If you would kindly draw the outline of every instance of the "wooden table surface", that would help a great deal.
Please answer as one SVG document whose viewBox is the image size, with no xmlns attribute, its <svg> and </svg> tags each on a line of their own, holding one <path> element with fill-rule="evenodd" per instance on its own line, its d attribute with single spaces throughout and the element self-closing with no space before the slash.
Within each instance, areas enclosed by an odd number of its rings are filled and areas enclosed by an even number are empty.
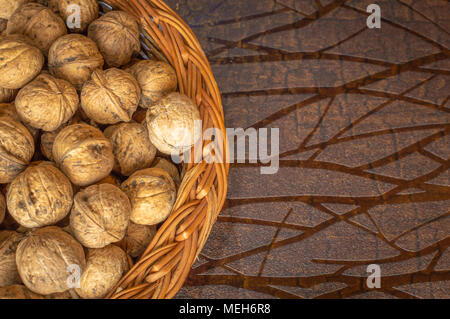
<svg viewBox="0 0 450 319">
<path fill-rule="evenodd" d="M 228 200 L 199 259 L 193 267 L 188 281 L 177 297 L 186 298 L 450 298 L 450 186 L 449 182 L 450 44 L 450 3 L 443 0 L 376 0 L 381 9 L 381 28 L 368 29 L 366 8 L 374 0 L 168 0 L 169 4 L 184 18 L 198 36 L 211 63 L 222 93 L 227 128 L 280 128 L 280 169 L 276 175 L 260 175 L 259 164 L 233 164 L 229 176 Z M 372 263 L 380 266 L 382 287 L 373 289 L 367 286 L 367 267 Z"/>
</svg>

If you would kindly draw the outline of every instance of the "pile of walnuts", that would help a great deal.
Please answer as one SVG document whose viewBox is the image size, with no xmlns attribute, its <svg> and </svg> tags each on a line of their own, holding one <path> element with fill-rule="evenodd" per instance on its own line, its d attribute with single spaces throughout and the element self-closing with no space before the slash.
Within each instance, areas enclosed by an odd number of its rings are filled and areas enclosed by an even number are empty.
<svg viewBox="0 0 450 319">
<path fill-rule="evenodd" d="M 197 107 L 190 98 L 177 92 L 178 79 L 175 71 L 169 64 L 152 59 L 139 59 L 141 49 L 139 24 L 135 17 L 123 11 L 112 11 L 101 14 L 96 0 L 0 0 L 0 294 L 0 298 L 101 298 L 106 296 L 144 251 L 154 236 L 158 227 L 169 215 L 173 208 L 181 178 L 179 168 L 170 161 L 170 156 L 190 149 L 196 142 L 198 125 L 193 124 L 201 118 Z M 80 13 L 78 24 L 70 21 L 72 5 L 79 5 Z"/>
</svg>

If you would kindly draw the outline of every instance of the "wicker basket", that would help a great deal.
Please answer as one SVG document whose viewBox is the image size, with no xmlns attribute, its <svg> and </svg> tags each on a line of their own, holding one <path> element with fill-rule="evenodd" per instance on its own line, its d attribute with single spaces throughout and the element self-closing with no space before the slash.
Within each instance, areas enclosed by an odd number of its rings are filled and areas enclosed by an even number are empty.
<svg viewBox="0 0 450 319">
<path fill-rule="evenodd" d="M 208 61 L 198 41 L 190 28 L 167 4 L 160 0 L 109 0 L 99 2 L 104 12 L 112 8 L 123 10 L 138 18 L 141 28 L 142 55 L 147 58 L 151 56 L 169 63 L 174 67 L 178 76 L 179 91 L 191 97 L 197 103 L 203 122 L 203 130 L 213 127 L 223 133 L 224 141 L 217 151 L 208 151 L 207 142 L 201 142 L 205 159 L 208 155 L 217 160 L 198 163 L 184 163 L 183 168 L 184 174 L 172 213 L 159 229 L 149 246 L 131 269 L 112 290 L 106 298 L 114 299 L 172 298 L 182 286 L 187 277 L 192 265 L 203 247 L 214 223 L 225 201 L 229 166 L 226 162 L 227 145 L 220 93 L 213 75 Z"/>
</svg>

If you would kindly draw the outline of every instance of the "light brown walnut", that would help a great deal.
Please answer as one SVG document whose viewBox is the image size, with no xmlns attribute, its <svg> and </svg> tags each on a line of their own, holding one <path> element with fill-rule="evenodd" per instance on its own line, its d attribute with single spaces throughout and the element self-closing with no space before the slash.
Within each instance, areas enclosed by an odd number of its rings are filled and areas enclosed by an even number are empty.
<svg viewBox="0 0 450 319">
<path fill-rule="evenodd" d="M 163 169 L 168 172 L 171 177 L 175 183 L 177 187 L 180 185 L 181 181 L 179 171 L 176 165 L 175 165 L 170 161 L 164 158 L 160 157 L 156 157 L 152 164 L 152 167 L 159 168 Z"/>
<path fill-rule="evenodd" d="M 22 5 L 26 3 L 32 2 L 34 0 L 0 0 L 0 18 L 7 20 L 9 20 L 12 14 Z"/>
<path fill-rule="evenodd" d="M 56 0 L 57 4 L 57 9 L 69 28 L 70 32 L 83 33 L 87 28 L 89 24 L 99 17 L 99 6 L 97 0 Z M 77 12 L 73 9 L 75 5 L 78 5 L 80 9 L 80 24 L 76 26 L 75 19 L 68 19 Z M 51 1 L 52 7 L 56 6 L 52 3 L 56 1 Z M 71 23 L 69 26 L 69 21 Z"/>
<path fill-rule="evenodd" d="M 157 230 L 156 226 L 154 225 L 149 226 L 145 225 L 141 225 L 130 222 L 125 237 L 122 241 L 120 246 L 132 257 L 136 258 L 142 255 L 142 254 L 148 246 L 155 235 Z"/>
<path fill-rule="evenodd" d="M 16 284 L 20 284 L 21 282 L 17 268 L 16 263 L 16 253 L 17 247 L 20 242 L 24 237 L 24 235 L 14 231 L 5 230 L 0 232 L 0 287 L 3 287 Z"/>
</svg>

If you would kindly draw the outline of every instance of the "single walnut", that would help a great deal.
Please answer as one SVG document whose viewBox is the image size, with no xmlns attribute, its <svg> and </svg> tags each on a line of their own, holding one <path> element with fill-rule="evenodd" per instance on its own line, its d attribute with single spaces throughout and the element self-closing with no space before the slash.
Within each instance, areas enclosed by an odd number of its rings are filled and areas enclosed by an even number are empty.
<svg viewBox="0 0 450 319">
<path fill-rule="evenodd" d="M 88 37 L 95 41 L 105 59 L 105 61 L 109 66 L 118 67 L 129 63 L 134 53 L 140 52 L 139 27 L 137 20 L 131 15 L 123 11 L 110 11 L 99 18 L 90 24 L 88 30 Z"/>
<path fill-rule="evenodd" d="M 50 47 L 53 42 L 60 37 L 68 33 L 64 21 L 50 9 L 38 3 L 29 3 L 22 6 L 13 13 L 7 24 L 6 34 L 22 34 L 28 36 L 33 41 L 34 45 L 40 49 L 46 56 Z"/>
<path fill-rule="evenodd" d="M 91 75 L 91 79 L 84 84 L 81 93 L 81 105 L 83 110 L 89 118 L 98 123 L 105 124 L 114 124 L 122 121 L 127 122 L 131 120 L 133 114 L 137 109 L 140 97 L 140 88 L 135 78 L 125 71 L 116 68 L 112 68 L 104 71 L 99 69 L 95 70 Z"/>
<path fill-rule="evenodd" d="M 27 128 L 20 123 L 7 116 L 0 116 L 0 165 L 0 183 L 9 183 L 20 173 L 26 168 L 33 156 L 34 152 L 34 142 L 33 137 L 27 129 Z"/>
<path fill-rule="evenodd" d="M 152 164 L 152 167 L 164 169 L 165 171 L 169 173 L 169 174 L 175 183 L 177 187 L 181 184 L 181 180 L 178 168 L 173 164 L 173 163 L 166 159 L 161 157 L 156 157 Z"/>
<path fill-rule="evenodd" d="M 2 88 L 0 86 L 0 103 L 7 103 L 12 102 L 17 94 L 18 90 L 14 89 L 10 89 Z"/>
<path fill-rule="evenodd" d="M 1 71 L 0 76 L 0 87 L 10 89 L 18 89 L 22 87 L 34 78 L 41 70 L 44 63 L 44 57 L 40 50 L 29 43 L 24 37 L 14 36 L 6 36 L 4 37 L 0 37 L 0 67 Z"/>
<path fill-rule="evenodd" d="M 17 111 L 14 103 L 0 103 L 0 116 L 7 116 L 18 122 L 21 122 L 21 119 Z M 39 134 L 39 130 L 35 128 L 34 128 L 29 125 L 25 123 L 22 123 L 28 130 L 33 137 L 34 140 L 36 140 Z"/>
<path fill-rule="evenodd" d="M 60 14 L 66 22 L 67 26 L 71 32 L 82 33 L 86 30 L 89 24 L 93 21 L 98 18 L 99 14 L 99 8 L 97 0 L 57 0 L 58 10 Z M 78 13 L 77 8 L 79 8 L 79 25 L 75 15 Z"/>
<path fill-rule="evenodd" d="M 4 195 L 0 193 L 0 224 L 2 223 L 5 218 L 6 212 L 6 203 Z"/>
<path fill-rule="evenodd" d="M 178 93 L 171 93 L 148 109 L 146 117 L 146 123 L 150 139 L 159 151 L 165 154 L 179 154 L 191 148 L 201 136 L 201 132 L 202 128 L 200 122 L 200 115 L 197 107 L 191 99 L 185 95 Z"/>
<path fill-rule="evenodd" d="M 176 198 L 176 193 L 175 184 L 168 173 L 162 169 L 158 168 L 148 168 L 136 172 L 123 182 L 121 188 L 127 194 L 130 199 L 132 207 L 130 218 L 132 222 L 142 225 L 154 225 L 163 221 L 169 216 Z"/>
<path fill-rule="evenodd" d="M 31 291 L 23 285 L 10 285 L 12 286 L 0 287 L 0 299 L 45 299 L 44 297 Z"/>
<path fill-rule="evenodd" d="M 111 140 L 113 147 L 113 152 L 115 159 L 115 165 L 113 169 L 117 172 L 125 176 L 129 176 L 137 170 L 150 167 L 154 159 L 156 153 L 156 149 L 150 141 L 148 135 L 146 128 L 142 125 L 138 123 L 122 123 L 108 127 L 104 132 L 105 136 Z"/>
<path fill-rule="evenodd" d="M 97 249 L 89 249 L 87 255 L 87 261 L 86 268 L 80 280 L 80 288 L 74 289 L 80 297 L 87 299 L 93 299 L 104 298 L 109 292 L 119 281 L 125 272 L 126 273 L 129 269 L 127 254 L 120 248 L 114 245 L 110 245 L 103 248 Z"/>
<path fill-rule="evenodd" d="M 111 184 L 98 184 L 90 186 L 82 190 L 75 195 L 74 202 L 70 217 L 70 225 L 74 235 L 85 247 L 94 248 L 101 248 L 118 241 L 122 240 L 125 235 L 129 222 L 131 206 L 128 197 L 117 187 Z"/>
<path fill-rule="evenodd" d="M 16 264 L 16 251 L 17 247 L 20 242 L 24 237 L 24 235 L 14 231 L 4 230 L 6 231 L 0 231 L 0 287 L 4 287 L 7 286 L 21 283 L 19 275 Z"/>
<path fill-rule="evenodd" d="M 142 254 L 148 246 L 156 233 L 157 229 L 155 225 L 148 226 L 146 225 L 141 225 L 130 222 L 125 236 L 120 245 L 130 256 L 136 258 L 142 255 Z"/>
<path fill-rule="evenodd" d="M 138 81 L 142 91 L 140 103 L 139 105 L 144 108 L 148 108 L 153 105 L 159 100 L 168 94 L 175 91 L 177 87 L 177 79 L 175 70 L 168 64 L 164 62 L 148 60 L 144 60 L 134 64 L 125 71 L 130 72 Z"/>
<path fill-rule="evenodd" d="M 35 128 L 47 131 L 53 131 L 57 129 L 64 123 L 71 119 L 77 110 L 79 103 L 78 95 L 76 89 L 68 82 L 64 80 L 56 78 L 46 73 L 42 73 L 31 82 L 21 89 L 17 95 L 15 103 L 17 111 L 23 122 Z"/>
<path fill-rule="evenodd" d="M 66 80 L 73 84 L 76 89 L 80 90 L 82 86 L 89 78 L 92 72 L 98 68 L 102 68 L 104 63 L 103 58 L 94 42 L 87 37 L 77 34 L 68 34 L 55 41 L 50 48 L 48 56 L 48 63 L 50 72 L 55 76 Z"/>
<path fill-rule="evenodd" d="M 111 171 L 114 164 L 114 159 L 111 142 L 106 138 L 100 130 L 92 126 L 81 123 L 67 126 L 59 132 L 54 142 L 52 150 L 53 157 L 55 161 L 63 171 L 75 185 L 82 186 L 90 185 L 100 180 L 108 175 Z"/>
<path fill-rule="evenodd" d="M 83 248 L 72 236 L 55 226 L 48 226 L 28 233 L 26 238 L 21 241 L 17 249 L 16 256 L 16 262 L 19 274 L 23 282 L 27 288 L 36 293 L 43 295 L 47 295 L 55 293 L 60 293 L 70 289 L 68 277 L 71 274 L 68 272 L 69 266 L 76 270 L 77 267 L 81 274 L 85 268 L 85 256 Z"/>
<path fill-rule="evenodd" d="M 17 176 L 11 183 L 8 188 L 7 195 L 7 203 L 9 212 L 16 221 L 21 225 L 28 228 L 35 228 L 55 224 L 64 218 L 70 211 L 73 200 L 72 185 L 66 176 L 50 162 L 38 162 L 31 165 L 22 173 Z"/>
<path fill-rule="evenodd" d="M 29 2 L 31 2 L 34 0 L 0 0 L 0 18 L 4 19 L 9 20 L 12 14 L 22 5 Z"/>
</svg>

